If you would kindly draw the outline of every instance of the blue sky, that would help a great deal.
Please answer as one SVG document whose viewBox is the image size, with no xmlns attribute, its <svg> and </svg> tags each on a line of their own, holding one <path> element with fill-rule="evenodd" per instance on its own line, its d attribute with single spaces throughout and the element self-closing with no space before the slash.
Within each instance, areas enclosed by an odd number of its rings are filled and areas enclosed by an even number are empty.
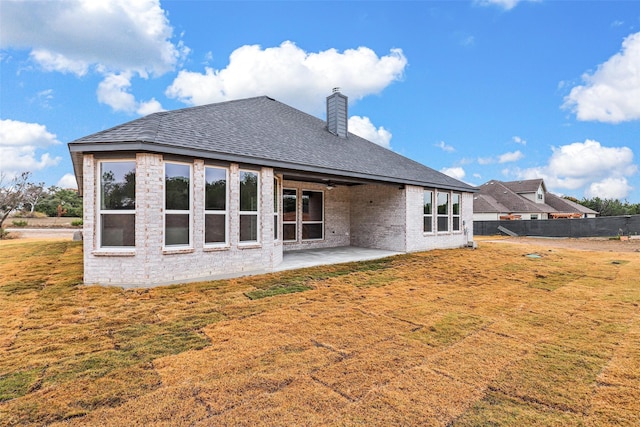
<svg viewBox="0 0 640 427">
<path fill-rule="evenodd" d="M 66 187 L 75 186 L 66 142 L 154 112 L 264 94 L 324 119 L 325 97 L 337 86 L 349 97 L 350 131 L 475 186 L 493 179 L 506 180 L 544 178 L 549 190 L 560 195 L 625 199 L 638 204 L 640 197 L 640 1 L 409 1 L 291 2 L 112 0 L 15 1 L 0 0 L 0 171 L 8 175 L 27 170 L 33 172 L 33 180 Z"/>
</svg>

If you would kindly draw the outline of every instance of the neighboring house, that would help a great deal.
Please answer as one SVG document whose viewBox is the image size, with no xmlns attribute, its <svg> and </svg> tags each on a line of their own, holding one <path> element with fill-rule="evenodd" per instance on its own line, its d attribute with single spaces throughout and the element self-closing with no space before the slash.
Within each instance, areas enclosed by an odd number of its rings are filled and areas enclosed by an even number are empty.
<svg viewBox="0 0 640 427">
<path fill-rule="evenodd" d="M 145 286 L 271 270 L 283 260 L 283 252 L 302 249 L 353 246 L 407 252 L 467 246 L 472 240 L 473 194 L 477 189 L 348 132 L 346 96 L 336 92 L 327 98 L 327 122 L 265 96 L 157 113 L 69 142 L 75 173 L 84 202 L 84 283 Z"/>
<path fill-rule="evenodd" d="M 494 180 L 487 182 L 479 187 L 479 192 L 474 195 L 474 221 L 515 220 L 521 219 L 526 220 L 568 218 L 587 218 L 595 217 L 598 213 L 586 207 L 548 192 L 542 179 L 532 179 L 519 181 L 505 182 Z"/>
</svg>

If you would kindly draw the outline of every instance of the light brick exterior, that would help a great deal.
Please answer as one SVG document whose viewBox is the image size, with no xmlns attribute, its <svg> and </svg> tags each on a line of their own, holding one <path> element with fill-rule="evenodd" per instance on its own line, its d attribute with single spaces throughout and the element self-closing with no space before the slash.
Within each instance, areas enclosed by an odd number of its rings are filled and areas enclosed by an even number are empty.
<svg viewBox="0 0 640 427">
<path fill-rule="evenodd" d="M 251 169 L 259 173 L 259 242 L 248 244 L 239 243 L 239 178 L 241 167 L 237 164 L 228 164 L 228 244 L 221 247 L 207 247 L 204 243 L 204 202 L 205 162 L 200 159 L 184 159 L 192 168 L 191 247 L 177 249 L 164 247 L 164 160 L 161 154 L 139 153 L 135 156 L 136 166 L 136 194 L 135 247 L 124 249 L 100 248 L 99 237 L 98 175 L 99 159 L 90 154 L 85 154 L 83 163 L 84 211 L 84 280 L 86 284 L 102 284 L 128 287 L 149 286 L 263 271 L 269 271 L 282 262 L 283 251 L 317 248 L 352 246 L 407 252 L 463 246 L 472 240 L 473 194 L 461 192 L 461 232 L 423 233 L 423 187 L 374 184 L 335 187 L 329 191 L 324 184 L 282 180 L 280 188 L 297 188 L 299 207 L 303 190 L 323 191 L 324 197 L 324 239 L 283 243 L 274 239 L 274 170 L 266 167 Z M 280 216 L 278 235 L 282 236 L 282 206 L 279 202 Z M 109 160 L 133 160 L 132 156 L 120 158 L 109 157 Z M 298 237 L 302 234 L 298 223 Z"/>
<path fill-rule="evenodd" d="M 204 248 L 204 162 L 200 160 L 193 161 L 193 194 L 191 230 L 192 247 L 188 249 L 177 249 L 163 248 L 164 234 L 164 164 L 161 155 L 141 153 L 136 156 L 136 246 L 132 249 L 118 250 L 100 248 L 96 231 L 98 206 L 96 197 L 98 160 L 91 155 L 84 155 L 84 233 L 85 237 L 84 258 L 84 280 L 86 284 L 104 284 L 131 287 L 178 282 L 210 277 L 220 277 L 226 274 L 268 270 L 282 261 L 282 244 L 273 240 L 273 170 L 269 168 L 258 169 L 260 182 L 259 233 L 259 244 L 241 244 L 237 234 L 230 231 L 239 229 L 239 167 L 235 163 L 229 166 L 229 198 L 228 202 L 229 228 L 229 245 L 222 248 Z"/>
<path fill-rule="evenodd" d="M 406 210 L 405 191 L 397 185 L 378 185 L 372 184 L 351 187 L 351 246 L 383 249 L 393 251 L 406 252 Z"/>
<path fill-rule="evenodd" d="M 406 252 L 412 252 L 446 248 L 458 248 L 464 246 L 473 241 L 473 226 L 472 222 L 473 214 L 473 193 L 461 193 L 460 231 L 451 231 L 442 233 L 436 232 L 428 233 L 424 233 L 423 228 L 423 222 L 424 188 L 415 186 L 407 186 L 406 191 L 407 197 L 406 201 L 407 221 L 407 241 Z M 451 216 L 449 219 L 449 230 L 453 230 Z M 451 211 L 451 202 L 449 207 Z"/>
</svg>

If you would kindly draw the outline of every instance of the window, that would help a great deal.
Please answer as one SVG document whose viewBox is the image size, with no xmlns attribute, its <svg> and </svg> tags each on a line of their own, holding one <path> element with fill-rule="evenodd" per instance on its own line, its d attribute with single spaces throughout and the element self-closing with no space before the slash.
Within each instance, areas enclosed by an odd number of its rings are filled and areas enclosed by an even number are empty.
<svg viewBox="0 0 640 427">
<path fill-rule="evenodd" d="M 461 231 L 460 224 L 460 211 L 461 193 L 452 193 L 452 217 L 453 231 Z"/>
<path fill-rule="evenodd" d="M 99 213 L 100 247 L 135 247 L 135 241 L 135 161 L 102 161 L 99 168 L 100 177 L 99 206 Z"/>
<path fill-rule="evenodd" d="M 314 240 L 323 239 L 324 235 L 323 200 L 324 193 L 320 191 L 302 191 L 302 240 Z"/>
<path fill-rule="evenodd" d="M 538 220 L 538 215 L 536 214 L 531 214 L 531 220 Z"/>
<path fill-rule="evenodd" d="M 258 242 L 258 231 L 259 223 L 258 218 L 259 194 L 258 189 L 259 185 L 258 180 L 258 173 L 250 171 L 240 171 L 240 242 Z"/>
<path fill-rule="evenodd" d="M 227 170 L 223 168 L 211 167 L 205 167 L 205 225 L 204 236 L 206 245 L 219 245 L 227 243 L 227 201 L 228 197 L 227 192 Z"/>
<path fill-rule="evenodd" d="M 449 231 L 449 193 L 439 192 L 437 194 L 437 204 L 438 202 L 437 211 L 437 232 L 445 232 Z"/>
<path fill-rule="evenodd" d="M 191 223 L 191 165 L 187 164 L 173 163 L 165 163 L 165 246 L 191 246 L 191 240 L 190 225 Z"/>
<path fill-rule="evenodd" d="M 297 211 L 297 189 L 283 189 L 283 200 L 282 204 L 283 208 L 283 241 L 297 241 L 297 219 L 296 215 Z"/>
<path fill-rule="evenodd" d="M 425 233 L 429 233 L 433 232 L 433 191 L 429 190 L 424 190 L 423 221 L 423 230 Z"/>
<path fill-rule="evenodd" d="M 279 191 L 280 186 L 278 178 L 274 178 L 273 182 L 274 194 L 273 202 L 274 216 L 274 220 L 273 224 L 274 230 L 274 240 L 278 240 L 279 236 L 278 234 L 279 226 L 279 202 L 280 198 Z"/>
</svg>

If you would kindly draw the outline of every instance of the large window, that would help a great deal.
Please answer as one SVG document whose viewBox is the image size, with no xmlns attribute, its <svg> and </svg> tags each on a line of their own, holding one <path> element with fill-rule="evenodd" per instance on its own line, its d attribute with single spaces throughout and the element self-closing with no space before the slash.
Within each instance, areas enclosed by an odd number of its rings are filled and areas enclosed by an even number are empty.
<svg viewBox="0 0 640 427">
<path fill-rule="evenodd" d="M 283 192 L 283 241 L 297 241 L 297 189 L 284 189 Z"/>
<path fill-rule="evenodd" d="M 324 193 L 320 191 L 302 191 L 302 240 L 316 240 L 324 238 L 324 218 L 323 199 Z"/>
<path fill-rule="evenodd" d="M 165 246 L 191 246 L 191 234 L 190 230 L 191 218 L 191 165 L 179 163 L 172 163 L 166 162 L 165 168 Z"/>
<path fill-rule="evenodd" d="M 100 247 L 135 247 L 135 161 L 102 161 L 99 166 L 100 180 L 99 203 L 99 215 Z"/>
<path fill-rule="evenodd" d="M 452 219 L 453 231 L 461 231 L 460 224 L 460 213 L 461 193 L 452 193 Z"/>
<path fill-rule="evenodd" d="M 445 232 L 449 231 L 449 193 L 441 192 L 437 192 L 437 204 L 438 202 L 437 211 L 437 232 Z"/>
<path fill-rule="evenodd" d="M 240 171 L 240 242 L 258 242 L 259 216 L 259 181 L 257 172 L 247 171 Z"/>
<path fill-rule="evenodd" d="M 429 233 L 433 232 L 433 191 L 429 190 L 424 190 L 423 211 L 423 230 L 425 233 Z"/>
<path fill-rule="evenodd" d="M 227 202 L 228 198 L 227 193 L 227 169 L 214 167 L 205 167 L 205 229 L 204 236 L 206 245 L 223 245 L 227 243 Z"/>
</svg>

